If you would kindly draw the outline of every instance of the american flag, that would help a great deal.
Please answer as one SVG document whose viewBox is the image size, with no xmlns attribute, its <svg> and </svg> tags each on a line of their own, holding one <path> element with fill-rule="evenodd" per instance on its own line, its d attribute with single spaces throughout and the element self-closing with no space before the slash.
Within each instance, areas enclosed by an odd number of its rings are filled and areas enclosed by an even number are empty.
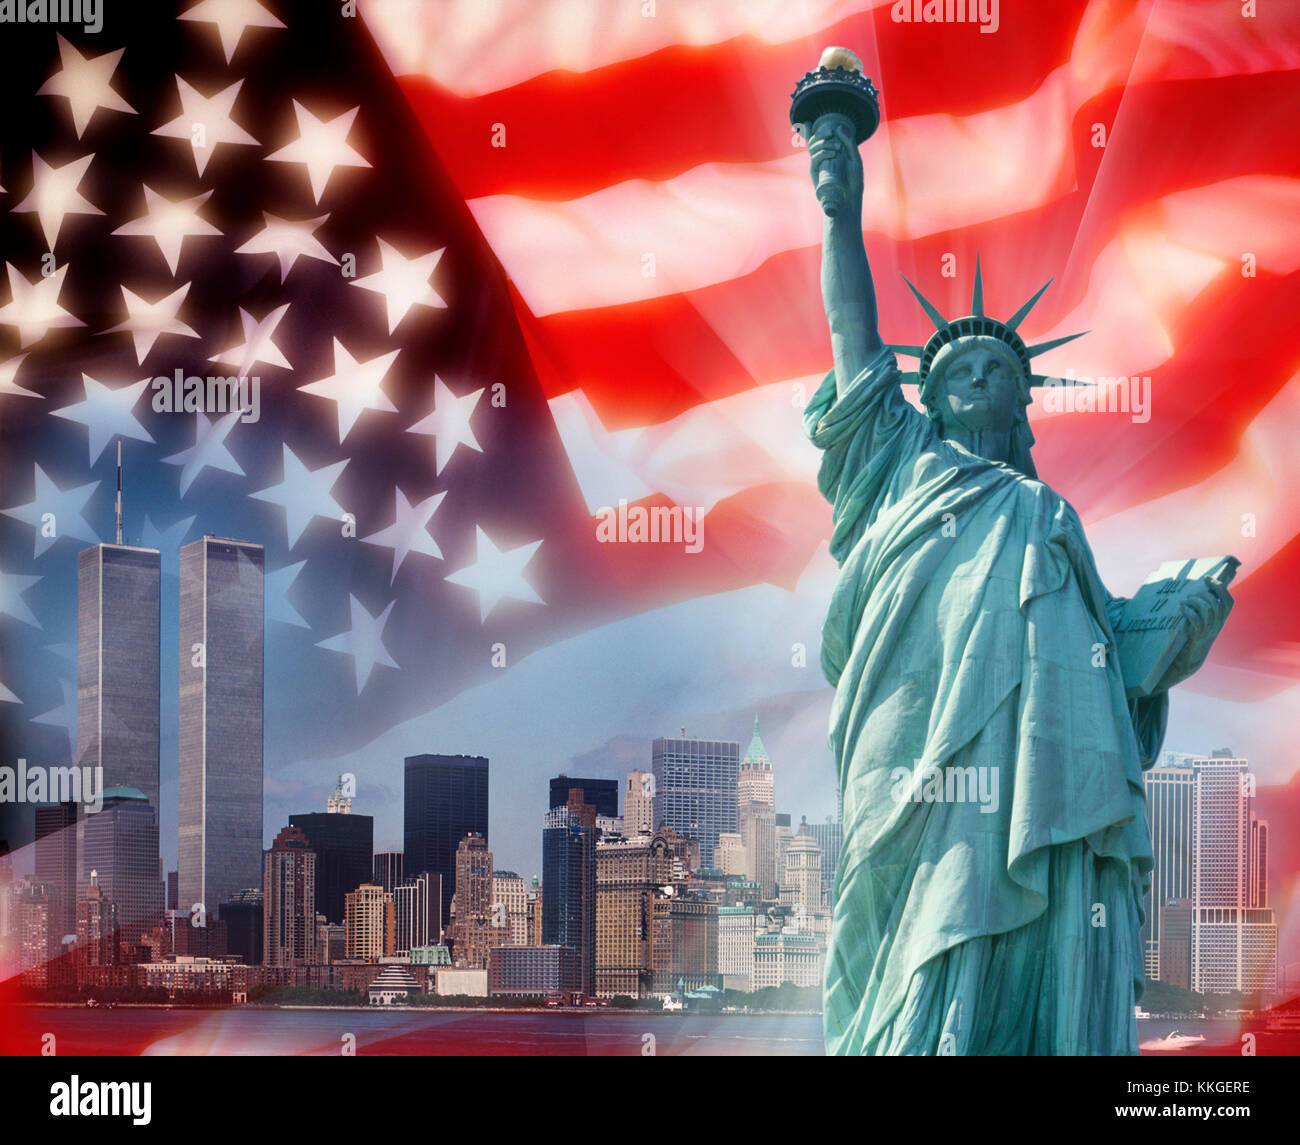
<svg viewBox="0 0 1300 1145">
<path fill-rule="evenodd" d="M 883 124 L 865 146 L 864 230 L 888 342 L 924 343 L 929 328 L 900 271 L 950 316 L 966 313 L 978 253 L 988 313 L 1005 317 L 1049 278 L 1056 280 L 1021 329 L 1030 343 L 1091 331 L 1034 363 L 1047 374 L 1151 378 L 1149 419 L 1031 408 L 1039 474 L 1079 509 L 1110 589 L 1127 594 L 1165 558 L 1233 553 L 1241 559 L 1232 618 L 1207 667 L 1181 690 L 1174 717 L 1252 729 L 1274 781 L 1287 779 L 1300 672 L 1297 354 L 1293 332 L 1300 270 L 1300 8 L 1207 0 L 1001 0 L 994 33 L 974 22 L 901 19 L 921 5 L 851 0 L 164 0 L 105 6 L 103 32 L 34 24 L 0 34 L 0 241 L 7 281 L 0 289 L 0 706 L 6 755 L 61 762 L 75 750 L 75 551 L 113 535 L 113 442 L 124 441 L 128 540 L 163 549 L 163 697 L 174 696 L 176 547 L 208 531 L 267 545 L 267 824 L 323 796 L 338 769 L 357 772 L 373 811 L 400 830 L 400 756 L 417 751 L 476 751 L 495 734 L 517 745 L 494 765 L 494 788 L 536 791 L 575 754 L 614 775 L 647 761 L 644 743 L 619 739 L 690 717 L 761 711 L 783 721 L 788 806 L 824 800 L 831 780 L 816 646 L 834 569 L 825 549 L 831 514 L 814 487 L 818 454 L 801 435 L 801 401 L 831 365 L 819 283 L 821 224 L 802 143 L 787 121 L 790 90 L 830 43 L 852 47 L 882 92 Z M 704 547 L 597 543 L 597 514 L 621 503 L 702 508 Z M 155 411 L 151 378 L 258 375 L 261 418 Z M 532 855 L 543 795 L 501 807 L 493 816 Z"/>
</svg>

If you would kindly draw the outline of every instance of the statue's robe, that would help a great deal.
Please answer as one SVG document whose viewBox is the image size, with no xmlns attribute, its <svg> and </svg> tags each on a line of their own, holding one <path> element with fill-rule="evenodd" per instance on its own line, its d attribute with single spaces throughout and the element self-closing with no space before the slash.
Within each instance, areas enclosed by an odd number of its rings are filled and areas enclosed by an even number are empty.
<svg viewBox="0 0 1300 1145">
<path fill-rule="evenodd" d="M 824 1016 L 827 1052 L 842 1054 L 1136 1054 L 1134 1007 L 1144 979 L 1139 934 L 1152 859 L 1141 773 L 1158 755 L 1167 716 L 1167 695 L 1127 702 L 1112 624 L 1119 601 L 1105 592 L 1076 511 L 1047 485 L 941 438 L 935 423 L 904 401 L 894 356 L 886 349 L 839 395 L 831 372 L 806 410 L 806 432 L 823 452 L 818 485 L 834 507 L 831 552 L 841 567 L 823 632 L 822 667 L 836 689 L 829 732 L 843 801 L 844 833 L 825 971 Z M 981 768 L 993 802 L 935 799 L 934 768 Z"/>
</svg>

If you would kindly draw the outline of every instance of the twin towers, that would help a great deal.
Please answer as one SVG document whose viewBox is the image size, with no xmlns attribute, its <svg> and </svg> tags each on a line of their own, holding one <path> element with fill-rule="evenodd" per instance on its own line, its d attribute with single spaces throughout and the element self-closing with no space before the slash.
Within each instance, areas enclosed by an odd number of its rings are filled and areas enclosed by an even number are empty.
<svg viewBox="0 0 1300 1145">
<path fill-rule="evenodd" d="M 262 829 L 264 665 L 264 551 L 262 545 L 207 535 L 179 549 L 179 831 L 177 908 L 213 914 L 240 889 L 260 887 L 262 878 Z M 137 789 L 160 816 L 161 551 L 120 543 L 116 544 L 102 543 L 82 550 L 78 556 L 77 761 L 80 767 L 102 767 L 103 788 Z"/>
</svg>

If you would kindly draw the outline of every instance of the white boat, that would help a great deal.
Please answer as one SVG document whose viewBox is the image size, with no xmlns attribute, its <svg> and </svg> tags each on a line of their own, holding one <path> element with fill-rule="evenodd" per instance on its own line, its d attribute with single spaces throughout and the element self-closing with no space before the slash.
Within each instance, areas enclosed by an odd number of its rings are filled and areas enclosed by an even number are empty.
<svg viewBox="0 0 1300 1145">
<path fill-rule="evenodd" d="M 1139 1004 L 1134 1009 L 1134 1015 L 1136 1020 L 1145 1020 L 1150 1018 L 1151 1014 L 1143 1009 Z"/>
<path fill-rule="evenodd" d="M 1164 1038 L 1156 1040 L 1143 1044 L 1142 1048 L 1157 1050 L 1177 1050 L 1186 1048 L 1192 1045 L 1203 1043 L 1205 1039 L 1204 1035 L 1190 1034 L 1184 1034 L 1180 1031 L 1174 1030 Z"/>
</svg>

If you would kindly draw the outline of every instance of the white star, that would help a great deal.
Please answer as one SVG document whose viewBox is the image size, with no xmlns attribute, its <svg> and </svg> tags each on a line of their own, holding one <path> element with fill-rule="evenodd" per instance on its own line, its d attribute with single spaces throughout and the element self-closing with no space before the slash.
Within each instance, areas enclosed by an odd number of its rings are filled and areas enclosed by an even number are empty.
<svg viewBox="0 0 1300 1145">
<path fill-rule="evenodd" d="M 264 574 L 264 585 L 265 611 L 267 618 L 291 625 L 311 629 L 309 625 L 288 598 L 287 594 L 307 562 L 304 560 Z"/>
<path fill-rule="evenodd" d="M 359 108 L 358 106 L 328 121 L 321 120 L 295 100 L 293 102 L 300 134 L 298 138 L 267 157 L 271 161 L 303 163 L 307 168 L 315 200 L 318 204 L 335 169 L 340 166 L 371 167 L 370 163 L 345 141 Z"/>
<path fill-rule="evenodd" d="M 105 334 L 128 331 L 132 333 L 138 364 L 142 364 L 159 336 L 169 334 L 198 338 L 199 334 L 176 317 L 191 285 L 187 283 L 175 291 L 151 303 L 124 287 L 120 287 L 128 315 L 126 321 L 101 332 Z"/>
<path fill-rule="evenodd" d="M 182 139 L 190 143 L 198 174 L 202 175 L 208 161 L 217 146 L 223 144 L 258 145 L 258 141 L 230 119 L 230 113 L 243 81 L 239 80 L 212 96 L 205 97 L 177 75 L 176 80 L 183 112 L 173 120 L 154 130 L 152 134 Z"/>
<path fill-rule="evenodd" d="M 271 28 L 282 28 L 286 26 L 255 0 L 201 0 L 179 15 L 177 19 L 210 22 L 217 28 L 228 65 L 242 38 L 244 31 L 250 27 Z"/>
<path fill-rule="evenodd" d="M 66 97 L 69 102 L 77 138 L 80 138 L 96 110 L 102 108 L 135 114 L 134 110 L 111 86 L 110 81 L 124 49 L 118 49 L 92 58 L 83 56 L 60 34 L 57 38 L 62 69 L 45 82 L 36 94 Z"/>
<path fill-rule="evenodd" d="M 314 516 L 326 517 L 336 521 L 342 520 L 344 512 L 330 492 L 349 462 L 349 458 L 314 470 L 308 469 L 288 447 L 284 444 L 284 476 L 280 483 L 250 494 L 253 498 L 280 505 L 285 512 L 289 549 L 293 548 Z"/>
<path fill-rule="evenodd" d="M 358 696 L 364 688 L 376 664 L 396 668 L 400 667 L 390 656 L 382 641 L 382 633 L 390 613 L 396 601 L 391 601 L 378 616 L 372 616 L 356 597 L 350 594 L 351 629 L 321 642 L 315 646 L 344 653 L 353 657 L 357 692 Z"/>
<path fill-rule="evenodd" d="M 194 480 L 208 467 L 242 476 L 244 472 L 226 446 L 224 441 L 241 415 L 241 411 L 235 410 L 216 420 L 201 412 L 196 413 L 195 445 L 163 459 L 165 463 L 181 466 L 179 494 L 183 498 Z"/>
<path fill-rule="evenodd" d="M 2 683 L 0 683 L 0 701 L 14 703 L 22 703 L 21 699 Z"/>
<path fill-rule="evenodd" d="M 35 556 L 39 556 L 62 536 L 83 540 L 95 545 L 100 540 L 83 516 L 84 507 L 101 482 L 96 481 L 67 490 L 60 489 L 44 472 L 39 465 L 35 465 L 34 498 L 24 505 L 2 510 L 3 514 L 33 526 L 35 533 Z"/>
<path fill-rule="evenodd" d="M 0 364 L 0 396 L 7 394 L 19 396 L 27 396 L 40 399 L 44 396 L 18 385 L 14 380 L 17 372 L 28 354 L 24 353 Z"/>
<path fill-rule="evenodd" d="M 263 320 L 257 322 L 242 306 L 239 310 L 244 342 L 208 360 L 218 363 L 237 366 L 240 375 L 245 375 L 258 362 L 285 369 L 293 368 L 273 340 L 274 333 L 289 307 L 287 303 L 269 312 Z"/>
<path fill-rule="evenodd" d="M 41 627 L 37 618 L 21 595 L 38 582 L 42 577 L 8 573 L 0 569 L 0 614 L 8 615 L 37 628 Z"/>
<path fill-rule="evenodd" d="M 523 576 L 523 570 L 542 543 L 541 539 L 504 552 L 498 549 L 481 527 L 476 527 L 477 547 L 477 561 L 445 577 L 449 582 L 471 588 L 479 594 L 480 620 L 484 621 L 499 601 L 506 597 L 541 604 L 545 603 Z"/>
<path fill-rule="evenodd" d="M 264 227 L 234 252 L 237 253 L 254 254 L 269 253 L 277 255 L 279 259 L 282 283 L 300 255 L 338 264 L 338 260 L 314 236 L 314 232 L 329 218 L 328 214 L 312 219 L 292 221 L 264 212 Z"/>
<path fill-rule="evenodd" d="M 33 151 L 33 188 L 27 197 L 12 209 L 16 212 L 35 212 L 39 218 L 48 249 L 53 251 L 65 217 L 70 214 L 88 214 L 103 215 L 102 211 L 94 206 L 79 193 L 78 188 L 94 156 L 87 155 L 57 167 L 51 167 Z"/>
<path fill-rule="evenodd" d="M 118 235 L 151 237 L 155 240 L 173 275 L 177 272 L 183 242 L 186 237 L 205 235 L 221 235 L 221 231 L 198 215 L 197 209 L 214 193 L 210 190 L 191 198 L 173 201 L 143 185 L 146 207 L 144 215 L 129 221 L 111 233 Z"/>
<path fill-rule="evenodd" d="M 32 718 L 32 722 L 50 725 L 66 730 L 70 736 L 75 735 L 77 713 L 76 708 L 76 688 L 61 678 L 58 681 L 62 695 L 62 702 L 60 706 Z"/>
<path fill-rule="evenodd" d="M 131 412 L 151 380 L 147 378 L 113 390 L 83 373 L 82 378 L 86 397 L 83 401 L 51 411 L 52 415 L 85 425 L 88 430 L 90 465 L 94 465 L 112 438 L 122 436 L 153 443 L 153 439 Z"/>
<path fill-rule="evenodd" d="M 482 388 L 458 398 L 436 374 L 434 384 L 434 410 L 422 420 L 409 427 L 407 432 L 434 436 L 436 473 L 440 475 L 461 444 L 478 451 L 483 452 L 470 425 L 474 410 L 483 392 Z"/>
<path fill-rule="evenodd" d="M 399 351 L 394 350 L 364 362 L 358 362 L 336 337 L 334 343 L 335 373 L 331 376 L 297 388 L 301 391 L 336 402 L 340 445 L 351 431 L 361 413 L 366 409 L 397 413 L 392 401 L 382 392 L 381 385 Z"/>
<path fill-rule="evenodd" d="M 155 525 L 150 515 L 146 513 L 140 544 L 144 547 L 159 550 L 164 575 L 171 575 L 173 562 L 178 551 L 197 516 L 182 517 L 164 530 Z"/>
<path fill-rule="evenodd" d="M 388 527 L 362 539 L 366 543 L 393 549 L 393 564 L 390 585 L 395 578 L 406 556 L 413 552 L 442 559 L 441 550 L 428 531 L 428 526 L 438 507 L 446 495 L 445 491 L 434 494 L 413 506 L 400 488 L 395 488 L 395 522 Z"/>
<path fill-rule="evenodd" d="M 25 347 L 43 338 L 52 329 L 86 325 L 57 303 L 67 269 L 66 263 L 50 275 L 38 275 L 36 282 L 28 282 L 13 265 L 7 264 L 11 301 L 0 308 L 0 324 L 17 326 L 19 333 L 20 347 Z"/>
<path fill-rule="evenodd" d="M 351 280 L 350 285 L 381 294 L 385 299 L 390 335 L 394 332 L 412 306 L 419 305 L 434 308 L 445 308 L 447 304 L 433 289 L 429 280 L 445 249 L 441 248 L 422 256 L 408 259 L 382 239 L 377 239 L 381 255 L 381 270 L 363 278 Z"/>
</svg>

